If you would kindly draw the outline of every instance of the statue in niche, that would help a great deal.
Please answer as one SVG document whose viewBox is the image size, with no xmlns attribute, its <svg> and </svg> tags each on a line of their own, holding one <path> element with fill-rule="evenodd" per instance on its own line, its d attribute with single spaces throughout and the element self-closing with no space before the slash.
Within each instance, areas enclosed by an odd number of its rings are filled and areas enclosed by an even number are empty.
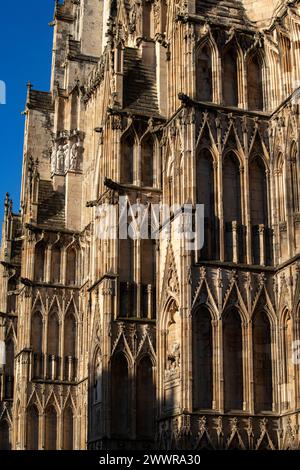
<svg viewBox="0 0 300 470">
<path fill-rule="evenodd" d="M 77 170 L 78 160 L 78 154 L 80 145 L 78 142 L 74 142 L 71 148 L 70 163 L 70 169 L 73 170 Z"/>
<path fill-rule="evenodd" d="M 56 163 L 57 151 L 56 146 L 54 146 L 52 151 L 51 158 L 51 173 L 54 174 L 56 170 L 56 166 L 57 162 Z"/>
<path fill-rule="evenodd" d="M 69 167 L 70 151 L 69 143 L 66 143 L 63 148 L 64 149 L 65 163 L 65 168 L 68 169 Z"/>
<path fill-rule="evenodd" d="M 170 319 L 168 325 L 167 335 L 166 342 L 166 378 L 173 378 L 177 376 L 179 372 L 180 368 L 181 357 L 180 336 L 180 318 L 177 305 L 174 301 L 170 307 L 169 311 Z"/>
<path fill-rule="evenodd" d="M 63 145 L 59 145 L 57 153 L 57 171 L 62 172 L 64 171 L 65 156 L 64 147 Z"/>
</svg>

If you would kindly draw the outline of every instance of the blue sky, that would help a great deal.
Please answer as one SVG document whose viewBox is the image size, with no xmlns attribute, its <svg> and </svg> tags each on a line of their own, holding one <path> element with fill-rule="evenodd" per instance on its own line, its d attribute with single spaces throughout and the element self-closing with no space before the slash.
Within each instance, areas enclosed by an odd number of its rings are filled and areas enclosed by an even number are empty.
<svg viewBox="0 0 300 470">
<path fill-rule="evenodd" d="M 18 212 L 19 208 L 23 139 L 25 118 L 21 114 L 25 107 L 26 91 L 26 82 L 31 81 L 35 89 L 49 91 L 50 81 L 52 40 L 53 29 L 48 24 L 53 18 L 54 0 L 19 0 L 15 2 L 1 2 L 0 37 L 0 80 L 6 83 L 6 105 L 0 105 L 0 156 L 1 160 L 0 181 L 0 220 L 3 220 L 3 202 L 7 190 L 13 199 L 14 205 L 14 212 Z"/>
</svg>

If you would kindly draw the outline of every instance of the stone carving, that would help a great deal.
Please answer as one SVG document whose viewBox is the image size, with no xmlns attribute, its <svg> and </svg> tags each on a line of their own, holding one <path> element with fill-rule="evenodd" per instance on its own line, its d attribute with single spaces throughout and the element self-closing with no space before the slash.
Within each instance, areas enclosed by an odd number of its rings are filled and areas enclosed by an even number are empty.
<svg viewBox="0 0 300 470">
<path fill-rule="evenodd" d="M 60 135 L 54 144 L 52 151 L 51 158 L 51 171 L 52 175 L 57 174 L 62 175 L 69 171 L 80 171 L 80 161 L 81 153 L 80 155 L 81 144 L 80 137 L 75 130 L 69 134 L 63 133 L 63 135 Z"/>
</svg>

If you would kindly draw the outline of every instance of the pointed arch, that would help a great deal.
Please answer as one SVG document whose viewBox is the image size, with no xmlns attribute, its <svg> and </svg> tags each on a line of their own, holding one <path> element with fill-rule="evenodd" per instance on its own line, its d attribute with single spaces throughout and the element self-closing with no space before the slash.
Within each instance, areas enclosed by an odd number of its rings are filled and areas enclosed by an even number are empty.
<svg viewBox="0 0 300 470">
<path fill-rule="evenodd" d="M 152 2 L 151 2 L 147 0 L 142 0 L 143 14 L 142 12 L 143 18 L 143 37 L 146 39 L 150 39 L 152 35 L 151 32 L 151 26 L 152 20 L 151 22 L 152 16 Z"/>
<path fill-rule="evenodd" d="M 141 178 L 142 186 L 151 187 L 154 185 L 154 173 L 155 151 L 155 143 L 153 138 L 151 134 L 147 134 L 143 139 L 141 145 Z"/>
<path fill-rule="evenodd" d="M 193 360 L 193 409 L 212 409 L 213 405 L 213 342 L 212 319 L 211 313 L 205 305 L 200 305 L 193 315 L 192 330 L 193 341 L 192 344 L 193 350 L 192 354 Z"/>
<path fill-rule="evenodd" d="M 111 364 L 111 424 L 112 434 L 117 437 L 129 438 L 131 433 L 130 419 L 130 415 L 129 411 L 130 407 L 130 390 L 129 377 L 128 362 L 125 356 L 122 352 L 118 352 L 113 356 Z"/>
<path fill-rule="evenodd" d="M 213 83 L 212 60 L 212 49 L 209 41 L 206 40 L 196 51 L 196 98 L 198 101 L 202 101 L 213 102 Z"/>
<path fill-rule="evenodd" d="M 31 346 L 33 350 L 34 353 L 42 354 L 43 344 L 43 319 L 42 315 L 40 311 L 35 311 L 32 316 L 31 325 Z"/>
<path fill-rule="evenodd" d="M 8 281 L 7 292 L 8 290 L 7 301 L 7 312 L 10 313 L 15 313 L 16 307 L 16 297 L 15 292 L 17 289 L 17 280 L 14 274 Z"/>
<path fill-rule="evenodd" d="M 291 409 L 294 404 L 295 389 L 294 391 L 294 366 L 292 358 L 293 358 L 293 324 L 292 317 L 289 311 L 285 310 L 284 314 L 282 316 L 282 344 L 283 356 L 284 370 L 283 374 L 284 378 L 283 383 L 284 383 L 284 387 L 283 408 L 287 410 Z"/>
<path fill-rule="evenodd" d="M 263 64 L 262 59 L 257 51 L 253 51 L 247 58 L 247 76 L 248 108 L 251 110 L 264 110 L 263 89 Z"/>
<path fill-rule="evenodd" d="M 270 321 L 266 312 L 262 310 L 255 313 L 253 320 L 253 366 L 254 388 L 254 396 L 255 412 L 272 411 L 273 394 L 272 375 L 272 361 L 271 338 L 271 328 Z"/>
<path fill-rule="evenodd" d="M 11 450 L 11 429 L 9 423 L 6 419 L 0 421 L 0 450 L 6 451 Z"/>
<path fill-rule="evenodd" d="M 35 404 L 31 404 L 27 410 L 27 421 L 26 444 L 26 450 L 38 450 L 39 448 L 39 414 L 37 406 Z"/>
<path fill-rule="evenodd" d="M 154 425 L 155 409 L 155 391 L 154 380 L 153 365 L 149 355 L 144 355 L 139 361 L 137 365 L 136 405 L 137 409 L 136 420 L 137 437 L 142 438 L 144 437 L 149 438 L 153 437 L 155 432 Z"/>
<path fill-rule="evenodd" d="M 54 405 L 50 405 L 46 410 L 45 415 L 45 450 L 56 450 L 57 448 L 57 413 L 56 409 Z"/>
<path fill-rule="evenodd" d="M 55 284 L 59 284 L 61 281 L 61 247 L 59 243 L 57 243 L 52 247 L 51 254 L 51 282 Z"/>
<path fill-rule="evenodd" d="M 7 399 L 11 399 L 13 398 L 14 386 L 14 369 L 15 351 L 15 347 L 13 338 L 10 336 L 6 341 L 6 354 L 5 377 L 5 398 Z"/>
<path fill-rule="evenodd" d="M 216 204 L 215 197 L 216 193 L 215 182 L 215 175 L 213 155 L 209 149 L 205 148 L 201 148 L 197 151 L 196 162 L 196 198 L 197 204 L 204 204 L 204 245 L 201 251 L 201 258 L 207 260 L 216 258 L 216 241 L 215 237 L 216 231 Z"/>
<path fill-rule="evenodd" d="M 133 132 L 130 128 L 130 130 L 124 134 L 121 138 L 121 153 L 120 160 L 121 158 L 120 171 L 120 182 L 124 184 L 134 184 L 134 161 L 136 140 Z"/>
<path fill-rule="evenodd" d="M 277 192 L 278 210 L 279 222 L 281 222 L 285 221 L 286 217 L 285 204 L 285 188 L 284 181 L 285 177 L 284 166 L 284 158 L 282 153 L 280 152 L 277 159 Z"/>
<path fill-rule="evenodd" d="M 102 401 L 102 373 L 103 375 L 102 366 L 102 361 L 101 354 L 99 350 L 96 351 L 93 363 L 93 390 L 92 403 L 94 404 L 103 402 Z"/>
<path fill-rule="evenodd" d="M 141 316 L 145 318 L 155 318 L 155 305 L 154 300 L 155 288 L 156 266 L 156 242 L 151 238 L 140 240 L 141 260 L 141 281 L 142 285 L 141 306 Z"/>
<path fill-rule="evenodd" d="M 230 151 L 225 154 L 223 162 L 223 211 L 225 234 L 225 256 L 227 261 L 238 261 L 238 258 L 242 258 L 243 247 L 241 234 L 242 214 L 241 174 L 239 160 L 235 152 Z M 240 253 L 235 254 L 234 251 L 234 246 L 238 247 Z M 236 233 L 237 240 L 234 238 Z"/>
<path fill-rule="evenodd" d="M 266 229 L 268 226 L 268 216 L 267 193 L 267 184 L 266 169 L 263 158 L 258 155 L 256 155 L 251 158 L 249 165 L 249 179 L 250 201 L 250 215 L 252 230 L 252 255 L 254 264 L 260 264 L 261 254 L 264 249 L 260 242 L 259 231 L 259 227 L 262 226 Z"/>
<path fill-rule="evenodd" d="M 231 307 L 224 316 L 223 321 L 223 347 L 224 369 L 223 373 L 224 381 L 224 407 L 226 411 L 233 410 L 243 410 L 243 349 L 242 328 L 241 317 L 237 308 Z"/>
<path fill-rule="evenodd" d="M 74 446 L 74 420 L 73 411 L 71 407 L 72 406 L 67 406 L 64 411 L 63 416 L 63 450 L 73 450 Z"/>
<path fill-rule="evenodd" d="M 225 154 L 223 161 L 223 201 L 224 223 L 229 222 L 236 221 L 241 224 L 242 216 L 242 201 L 241 192 L 240 169 L 240 165 L 239 160 L 237 156 L 234 151 L 230 151 Z"/>
<path fill-rule="evenodd" d="M 300 164 L 298 155 L 298 151 L 296 142 L 293 142 L 291 148 L 291 171 L 292 189 L 292 209 L 294 213 L 296 213 L 300 212 L 300 172 L 299 167 L 300 169 Z"/>
<path fill-rule="evenodd" d="M 64 356 L 65 376 L 66 380 L 73 381 L 76 375 L 76 349 L 77 329 L 77 325 L 76 321 L 75 316 L 71 308 L 67 312 L 64 321 L 64 339 L 63 352 Z"/>
<path fill-rule="evenodd" d="M 60 327 L 58 315 L 58 314 L 56 310 L 51 310 L 48 320 L 48 326 L 47 347 L 47 351 L 49 355 L 59 356 L 59 349 Z"/>
<path fill-rule="evenodd" d="M 239 101 L 238 92 L 238 73 L 237 60 L 238 60 L 236 48 L 232 44 L 226 48 L 222 56 L 222 66 L 223 76 L 222 80 L 223 86 L 223 101 L 225 105 L 230 106 L 238 106 Z"/>
<path fill-rule="evenodd" d="M 34 279 L 41 282 L 44 281 L 45 258 L 46 250 L 46 246 L 45 242 L 42 240 L 37 243 L 35 247 L 34 266 Z"/>
<path fill-rule="evenodd" d="M 66 261 L 66 281 L 67 285 L 75 285 L 77 280 L 77 250 L 76 248 L 73 243 L 73 245 L 69 246 L 67 250 Z"/>
</svg>

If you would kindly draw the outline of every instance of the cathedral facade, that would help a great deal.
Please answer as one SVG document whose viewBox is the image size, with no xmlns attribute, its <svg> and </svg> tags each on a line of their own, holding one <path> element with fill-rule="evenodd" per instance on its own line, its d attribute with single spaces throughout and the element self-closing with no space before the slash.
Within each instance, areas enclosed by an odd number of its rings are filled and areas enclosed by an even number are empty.
<svg viewBox="0 0 300 470">
<path fill-rule="evenodd" d="M 14 212 L 10 196 L 6 196 L 2 236 L 0 294 L 0 345 L 4 351 L 0 373 L 0 448 L 7 449 L 300 449 L 300 122 L 299 115 L 300 59 L 300 4 L 295 0 L 66 0 L 56 2 L 53 22 L 54 36 L 50 92 L 37 91 L 28 83 L 25 117 L 25 131 L 20 212 Z M 162 237 L 163 227 L 160 216 L 156 237 L 100 237 L 105 207 L 118 207 L 121 199 L 127 218 L 125 225 L 139 233 L 138 207 L 180 207 L 170 212 L 167 237 Z M 187 250 L 185 239 L 178 237 L 178 212 L 186 203 L 193 209 L 204 204 L 203 230 L 205 244 Z"/>
</svg>

